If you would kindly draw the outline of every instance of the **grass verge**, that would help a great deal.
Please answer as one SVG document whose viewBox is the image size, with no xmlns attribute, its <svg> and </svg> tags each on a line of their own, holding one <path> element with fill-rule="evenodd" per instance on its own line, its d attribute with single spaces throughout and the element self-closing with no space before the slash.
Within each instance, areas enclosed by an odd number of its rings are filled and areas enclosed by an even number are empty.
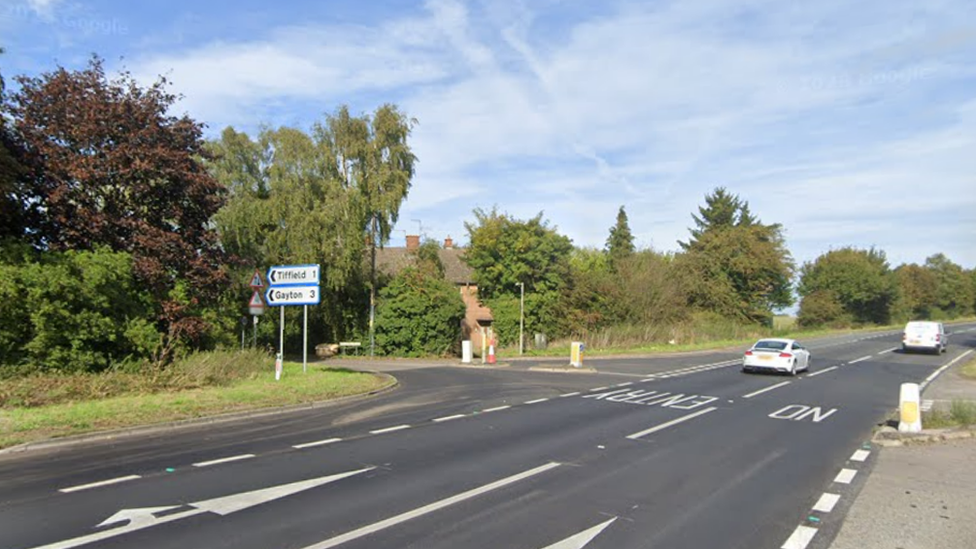
<svg viewBox="0 0 976 549">
<path fill-rule="evenodd" d="M 974 358 L 960 368 L 960 375 L 966 378 L 976 380 L 976 358 Z"/>
<path fill-rule="evenodd" d="M 272 361 L 265 360 L 259 365 L 261 371 L 223 384 L 147 394 L 124 394 L 102 398 L 71 401 L 32 407 L 21 406 L 0 408 L 0 449 L 28 442 L 105 430 L 196 418 L 231 412 L 309 403 L 367 393 L 381 388 L 388 383 L 387 379 L 373 374 L 325 368 L 318 364 L 310 364 L 307 373 L 303 373 L 301 363 L 285 362 L 282 380 L 275 382 Z"/>
<path fill-rule="evenodd" d="M 942 410 L 934 410 L 923 415 L 923 427 L 927 429 L 936 429 L 960 427 L 971 427 L 976 426 L 976 402 L 961 400 L 953 400 L 948 411 Z"/>
</svg>

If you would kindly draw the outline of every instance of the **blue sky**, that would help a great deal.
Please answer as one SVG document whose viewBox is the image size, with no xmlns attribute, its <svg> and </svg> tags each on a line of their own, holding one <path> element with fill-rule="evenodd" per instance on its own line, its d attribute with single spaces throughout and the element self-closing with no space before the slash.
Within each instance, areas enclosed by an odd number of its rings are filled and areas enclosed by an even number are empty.
<svg viewBox="0 0 976 549">
<path fill-rule="evenodd" d="M 676 250 L 705 194 L 722 185 L 748 201 L 760 220 L 784 224 L 788 244 L 799 263 L 841 246 L 880 247 L 892 263 L 919 262 L 939 250 L 969 269 L 976 264 L 976 4 L 968 0 L 783 2 L 772 0 L 724 1 L 432 0 L 257 2 L 6 0 L 0 7 L 0 67 L 7 76 L 83 66 L 91 52 L 103 56 L 112 70 L 125 67 L 147 84 L 163 73 L 185 97 L 178 107 L 206 124 L 212 137 L 228 124 L 251 132 L 262 124 L 308 127 L 343 103 L 356 112 L 369 112 L 383 102 L 393 102 L 419 121 L 411 140 L 420 163 L 392 245 L 422 225 L 427 236 L 465 241 L 472 208 L 493 206 L 524 219 L 540 212 L 578 245 L 602 247 L 619 205 L 625 205 L 638 243 L 661 251 Z"/>
</svg>

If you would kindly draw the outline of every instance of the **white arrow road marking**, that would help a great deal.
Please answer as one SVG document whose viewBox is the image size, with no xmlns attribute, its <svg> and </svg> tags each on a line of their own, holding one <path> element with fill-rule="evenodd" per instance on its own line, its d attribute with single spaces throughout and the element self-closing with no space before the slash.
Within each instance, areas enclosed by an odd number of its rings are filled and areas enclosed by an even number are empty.
<svg viewBox="0 0 976 549">
<path fill-rule="evenodd" d="M 617 519 L 615 516 L 614 518 L 593 527 L 589 529 L 574 535 L 566 539 L 546 547 L 543 549 L 581 549 L 600 534 L 605 529 Z"/>
<path fill-rule="evenodd" d="M 192 509 L 158 518 L 155 513 L 176 509 L 180 506 L 149 507 L 136 509 L 122 509 L 97 526 L 100 527 L 127 521 L 128 525 L 34 548 L 32 549 L 69 549 L 151 527 L 209 512 L 223 516 L 303 491 L 375 469 L 375 466 L 363 469 L 242 493 L 191 503 Z"/>
<path fill-rule="evenodd" d="M 559 462 L 552 462 L 535 468 L 453 496 L 438 501 L 417 509 L 371 524 L 341 535 L 304 548 L 306 549 L 328 549 L 357 539 L 455 504 L 520 481 L 542 473 L 560 466 Z"/>
</svg>

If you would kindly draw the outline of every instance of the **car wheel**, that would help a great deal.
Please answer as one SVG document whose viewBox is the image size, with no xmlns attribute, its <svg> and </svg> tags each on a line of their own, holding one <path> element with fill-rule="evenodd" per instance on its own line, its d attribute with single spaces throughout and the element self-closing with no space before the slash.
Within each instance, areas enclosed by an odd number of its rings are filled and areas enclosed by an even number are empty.
<svg viewBox="0 0 976 549">
<path fill-rule="evenodd" d="M 791 364 L 790 375 L 795 377 L 797 374 L 796 363 L 795 359 Z"/>
</svg>

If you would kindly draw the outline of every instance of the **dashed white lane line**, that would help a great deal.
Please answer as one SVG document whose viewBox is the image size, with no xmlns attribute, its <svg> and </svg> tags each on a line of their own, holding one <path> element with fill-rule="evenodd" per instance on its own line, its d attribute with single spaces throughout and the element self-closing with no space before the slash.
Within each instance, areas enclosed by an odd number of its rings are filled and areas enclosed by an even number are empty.
<svg viewBox="0 0 976 549">
<path fill-rule="evenodd" d="M 375 435 L 388 433 L 402 430 L 411 428 L 411 425 L 400 425 L 381 429 L 370 431 L 368 433 Z"/>
<path fill-rule="evenodd" d="M 851 361 L 847 364 L 854 364 L 868 360 L 872 358 L 872 355 L 868 355 Z"/>
<path fill-rule="evenodd" d="M 841 470 L 835 478 L 833 482 L 844 484 L 850 484 L 853 480 L 857 473 L 857 470 L 849 469 L 841 469 Z"/>
<path fill-rule="evenodd" d="M 298 449 L 302 449 L 320 446 L 341 442 L 343 440 L 340 438 L 332 438 L 328 439 L 311 442 L 305 443 L 292 446 L 293 448 Z"/>
<path fill-rule="evenodd" d="M 447 416 L 434 419 L 432 421 L 436 423 L 444 422 L 462 418 L 466 417 L 466 414 L 457 414 L 455 415 Z"/>
<path fill-rule="evenodd" d="M 770 386 L 743 396 L 742 398 L 746 398 L 746 399 L 754 397 L 764 393 L 787 385 L 791 383 L 790 381 L 785 381 L 787 382 L 782 382 L 778 384 Z"/>
<path fill-rule="evenodd" d="M 441 509 L 521 481 L 540 474 L 560 466 L 559 462 L 551 462 L 544 465 L 444 499 L 438 501 L 417 509 L 374 523 L 307 547 L 304 549 L 328 549 L 371 534 L 399 524 L 431 513 Z"/>
<path fill-rule="evenodd" d="M 838 366 L 833 366 L 816 372 L 814 373 L 809 374 L 805 377 L 813 377 L 838 369 Z"/>
<path fill-rule="evenodd" d="M 697 417 L 711 412 L 718 409 L 717 407 L 710 407 L 678 418 L 645 430 L 633 434 L 625 437 L 629 439 L 636 440 L 646 435 L 654 433 Z"/>
<path fill-rule="evenodd" d="M 623 382 L 625 383 L 620 383 L 615 386 L 617 387 L 623 387 L 633 385 L 633 382 Z"/>
<path fill-rule="evenodd" d="M 830 513 L 840 499 L 840 494 L 824 493 L 822 495 L 812 509 L 824 513 Z"/>
<path fill-rule="evenodd" d="M 197 467 L 204 467 L 238 461 L 249 459 L 256 457 L 256 454 L 244 454 L 240 455 L 234 456 L 213 460 L 203 462 L 193 463 L 192 466 Z"/>
<path fill-rule="evenodd" d="M 894 351 L 900 348 L 898 347 L 894 347 L 879 352 L 878 354 L 880 355 L 882 354 L 886 354 Z"/>
<path fill-rule="evenodd" d="M 578 392 L 570 392 L 572 393 L 567 393 L 559 395 L 562 398 L 576 396 L 582 393 Z"/>
<path fill-rule="evenodd" d="M 500 406 L 488 409 L 482 410 L 482 413 L 487 413 L 505 410 L 511 408 L 511 406 L 509 405 L 503 405 L 505 406 Z"/>
<path fill-rule="evenodd" d="M 119 477 L 98 482 L 59 489 L 58 491 L 62 493 L 70 493 L 99 487 L 121 483 L 142 478 L 140 475 L 130 475 L 128 476 Z"/>
<path fill-rule="evenodd" d="M 870 454 L 870 451 L 864 450 L 858 450 L 851 456 L 850 460 L 858 462 L 863 462 L 867 459 Z"/>
<path fill-rule="evenodd" d="M 544 402 L 549 400 L 549 398 L 539 398 L 541 399 L 536 399 L 531 401 L 527 401 L 523 404 L 529 405 L 530 404 L 534 404 Z"/>
<path fill-rule="evenodd" d="M 607 389 L 610 387 L 605 386 L 604 387 L 600 387 L 592 389 L 589 390 L 592 392 L 602 391 Z"/>
<path fill-rule="evenodd" d="M 818 529 L 800 525 L 781 547 L 781 549 L 805 549 L 813 539 L 817 532 Z"/>
</svg>

